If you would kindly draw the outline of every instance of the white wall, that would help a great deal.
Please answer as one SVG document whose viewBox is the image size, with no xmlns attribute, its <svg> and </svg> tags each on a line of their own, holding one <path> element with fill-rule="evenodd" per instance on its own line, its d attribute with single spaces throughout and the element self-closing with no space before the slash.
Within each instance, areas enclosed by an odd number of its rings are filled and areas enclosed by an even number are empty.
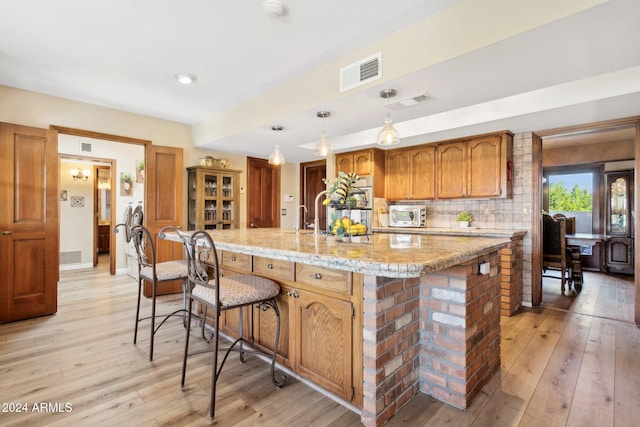
<svg viewBox="0 0 640 427">
<path fill-rule="evenodd" d="M 82 250 L 82 262 L 76 265 L 62 265 L 64 269 L 93 267 L 93 183 L 95 178 L 93 174 L 87 182 L 74 182 L 70 176 L 69 169 L 74 167 L 94 169 L 88 164 L 62 162 L 60 170 L 60 190 L 67 189 L 68 201 L 60 203 L 60 252 Z M 115 216 L 117 222 L 121 222 L 126 207 L 128 203 L 144 200 L 144 183 L 133 183 L 133 194 L 124 196 L 120 194 L 120 185 L 119 178 L 121 173 L 131 173 L 135 178 L 137 161 L 144 160 L 145 150 L 142 145 L 129 144 L 95 139 L 64 134 L 60 134 L 58 140 L 58 153 L 64 155 L 102 159 L 114 160 L 118 182 L 112 183 L 112 190 L 116 195 Z M 123 233 L 115 234 L 116 240 L 116 271 L 120 273 L 125 271 L 126 263 Z M 74 208 L 70 206 L 71 196 L 84 195 L 85 199 L 85 208 Z M 92 150 L 90 154 L 79 150 L 82 142 L 91 144 Z"/>
</svg>

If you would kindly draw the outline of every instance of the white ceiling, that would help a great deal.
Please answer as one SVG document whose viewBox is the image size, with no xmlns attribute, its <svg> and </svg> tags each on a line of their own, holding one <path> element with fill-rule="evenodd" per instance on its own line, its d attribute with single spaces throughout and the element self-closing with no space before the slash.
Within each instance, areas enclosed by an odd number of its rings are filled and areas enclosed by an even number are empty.
<svg viewBox="0 0 640 427">
<path fill-rule="evenodd" d="M 402 110 L 390 110 L 404 146 L 508 128 L 512 132 L 533 131 L 636 115 L 640 115 L 640 1 L 632 0 L 565 0 L 562 6 L 595 5 L 581 12 L 561 11 L 556 1 L 500 0 L 326 0 L 322 1 L 284 0 L 286 14 L 276 19 L 263 12 L 263 0 L 135 0 L 88 1 L 84 0 L 3 0 L 0 16 L 0 84 L 194 125 L 194 143 L 200 147 L 266 158 L 277 143 L 290 162 L 314 160 L 312 148 L 323 126 L 315 114 L 319 109 L 332 112 L 323 124 L 336 151 L 372 146 L 387 110 L 378 93 L 384 88 L 395 88 L 400 99 L 426 92 L 434 97 L 434 101 Z M 336 62 L 381 47 L 383 79 L 341 94 L 337 87 L 311 83 L 297 87 L 293 82 L 312 82 L 338 79 Z M 435 35 L 419 44 L 393 45 L 389 40 L 401 38 L 413 28 L 428 25 Z M 435 59 L 417 70 L 388 59 L 397 53 Z M 181 86 L 175 80 L 176 73 L 191 72 L 199 77 L 193 86 Z M 485 15 L 471 26 L 465 13 L 483 6 Z M 458 47 L 476 39 L 476 47 L 463 52 Z M 275 133 L 270 130 L 272 124 L 284 125 L 284 132 Z M 510 30 L 514 23 L 524 27 L 516 31 Z"/>
</svg>

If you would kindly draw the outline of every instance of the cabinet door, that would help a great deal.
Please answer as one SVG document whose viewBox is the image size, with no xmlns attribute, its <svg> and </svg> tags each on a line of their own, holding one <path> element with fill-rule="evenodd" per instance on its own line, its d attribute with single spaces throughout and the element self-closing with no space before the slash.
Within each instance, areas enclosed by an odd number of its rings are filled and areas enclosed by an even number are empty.
<svg viewBox="0 0 640 427">
<path fill-rule="evenodd" d="M 385 196 L 387 200 L 404 200 L 408 198 L 409 194 L 409 177 L 408 173 L 409 167 L 409 152 L 406 150 L 396 150 L 387 152 L 385 168 L 386 169 L 385 180 Z"/>
<path fill-rule="evenodd" d="M 365 176 L 369 176 L 373 174 L 373 159 L 372 157 L 373 153 L 370 149 L 366 151 L 354 152 L 353 155 L 353 168 L 356 173 L 361 177 Z"/>
<path fill-rule="evenodd" d="M 296 291 L 294 297 L 295 311 L 292 316 L 293 334 L 291 342 L 296 344 L 294 363 L 294 370 L 314 382 L 340 397 L 349 401 L 353 396 L 352 387 L 352 306 L 350 302 L 302 291 Z"/>
<path fill-rule="evenodd" d="M 342 154 L 336 155 L 336 173 L 341 171 L 347 173 L 352 172 L 354 168 L 353 161 L 353 157 L 352 153 Z"/>
<path fill-rule="evenodd" d="M 483 139 L 472 140 L 467 143 L 467 154 L 468 180 L 466 193 L 467 197 L 495 197 L 501 195 L 501 142 L 499 137 L 488 137 Z"/>
<path fill-rule="evenodd" d="M 437 165 L 438 169 L 437 190 L 437 197 L 442 199 L 451 198 L 461 198 L 466 196 L 467 170 L 466 165 L 465 142 L 457 142 L 455 143 L 443 144 L 437 147 Z"/>
<path fill-rule="evenodd" d="M 633 274 L 633 239 L 629 238 L 613 237 L 607 241 L 607 259 L 606 261 L 608 270 L 612 272 Z"/>
<path fill-rule="evenodd" d="M 294 292 L 291 288 L 281 284 L 281 291 L 276 301 L 280 315 L 280 333 L 278 347 L 278 362 L 282 363 L 288 367 L 291 367 L 289 352 L 290 352 L 289 332 L 290 316 L 290 301 Z M 257 306 L 254 306 L 255 330 L 254 332 L 255 338 L 255 342 L 263 349 L 272 354 L 275 342 L 276 330 L 276 317 L 273 309 L 263 310 Z"/>
<path fill-rule="evenodd" d="M 408 170 L 410 175 L 409 192 L 410 198 L 419 200 L 432 199 L 436 198 L 435 187 L 436 178 L 435 175 L 435 147 L 425 147 L 419 149 L 409 150 L 408 154 L 409 164 Z"/>
</svg>

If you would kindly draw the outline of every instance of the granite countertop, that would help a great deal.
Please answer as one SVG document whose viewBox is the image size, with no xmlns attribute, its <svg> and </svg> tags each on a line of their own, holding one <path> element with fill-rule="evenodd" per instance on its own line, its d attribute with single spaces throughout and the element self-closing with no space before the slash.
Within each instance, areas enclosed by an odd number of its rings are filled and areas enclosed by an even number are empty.
<svg viewBox="0 0 640 427">
<path fill-rule="evenodd" d="M 327 235 L 315 236 L 307 229 L 297 234 L 294 230 L 282 229 L 235 229 L 209 231 L 218 250 L 222 250 L 283 260 L 385 277 L 400 278 L 418 277 L 462 263 L 481 255 L 493 252 L 509 244 L 510 238 L 377 233 L 371 235 L 354 237 L 350 243 L 334 236 Z M 168 234 L 167 239 L 178 240 L 177 236 Z"/>
<path fill-rule="evenodd" d="M 373 227 L 372 230 L 375 233 L 398 233 L 436 235 L 462 236 L 485 237 L 492 237 L 511 238 L 524 236 L 528 230 L 496 229 L 469 227 L 441 227 L 419 228 L 385 227 Z"/>
</svg>

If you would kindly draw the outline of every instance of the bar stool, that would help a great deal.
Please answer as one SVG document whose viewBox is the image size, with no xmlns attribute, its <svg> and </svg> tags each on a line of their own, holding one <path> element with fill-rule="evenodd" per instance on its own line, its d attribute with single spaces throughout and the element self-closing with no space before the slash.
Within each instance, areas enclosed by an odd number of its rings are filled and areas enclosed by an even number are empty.
<svg viewBox="0 0 640 427">
<path fill-rule="evenodd" d="M 134 344 L 137 344 L 138 325 L 141 321 L 150 319 L 150 341 L 149 360 L 153 361 L 155 335 L 161 326 L 171 317 L 180 313 L 186 313 L 185 306 L 185 297 L 187 292 L 188 278 L 187 264 L 185 260 L 156 262 L 156 255 L 152 237 L 149 231 L 141 225 L 130 228 L 125 224 L 119 224 L 114 227 L 114 233 L 117 233 L 119 228 L 124 228 L 128 233 L 134 246 L 138 263 L 138 290 L 134 336 Z M 183 307 L 168 314 L 156 315 L 156 297 L 158 285 L 164 282 L 178 280 L 182 280 L 183 296 Z M 140 319 L 141 295 L 145 280 L 151 283 L 151 315 Z M 156 327 L 156 318 L 162 318 L 161 322 Z M 186 320 L 183 314 L 183 322 Z"/>
<path fill-rule="evenodd" d="M 271 358 L 271 379 L 276 388 L 282 387 L 288 378 L 280 372 L 278 379 L 275 369 L 280 330 L 280 314 L 275 298 L 280 294 L 280 287 L 276 282 L 263 277 L 246 274 L 223 277 L 219 269 L 217 253 L 214 242 L 208 232 L 201 230 L 193 233 L 187 244 L 190 249 L 188 260 L 189 264 L 188 272 L 190 284 L 187 295 L 187 324 L 181 383 L 181 387 L 184 388 L 188 356 L 212 351 L 213 357 L 210 402 L 210 418 L 214 419 L 215 409 L 216 385 L 223 367 L 231 351 L 240 351 L 240 360 L 244 362 L 244 353 L 263 353 L 253 348 L 244 347 L 243 342 L 252 345 L 251 341 L 242 337 L 242 327 L 240 327 L 240 336 L 227 348 L 219 348 L 220 333 L 219 328 L 221 311 L 239 309 L 256 304 L 263 310 L 273 309 L 276 316 L 276 328 L 275 341 Z M 213 312 L 213 330 L 210 342 L 214 347 L 210 350 L 205 350 L 189 353 L 189 343 L 193 301 L 196 301 Z M 218 366 L 218 351 L 226 351 Z"/>
</svg>

